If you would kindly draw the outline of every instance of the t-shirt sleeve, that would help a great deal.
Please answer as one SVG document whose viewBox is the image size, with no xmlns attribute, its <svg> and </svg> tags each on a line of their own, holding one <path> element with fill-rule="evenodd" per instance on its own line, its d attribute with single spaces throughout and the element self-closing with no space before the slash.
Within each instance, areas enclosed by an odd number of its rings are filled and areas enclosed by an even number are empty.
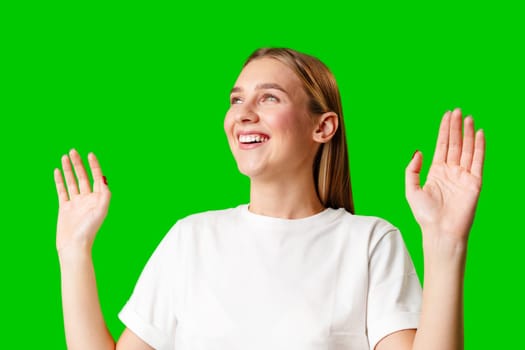
<svg viewBox="0 0 525 350">
<path fill-rule="evenodd" d="M 412 262 L 399 230 L 393 229 L 384 234 L 372 248 L 369 259 L 369 289 L 367 304 L 367 330 L 370 347 L 373 350 L 379 341 L 386 336 L 397 331 L 407 329 L 416 329 L 418 326 L 421 307 L 422 292 L 421 285 Z"/>
<path fill-rule="evenodd" d="M 149 345 L 158 350 L 174 349 L 175 333 L 177 324 L 176 309 L 177 279 L 182 278 L 182 264 L 179 232 L 176 224 L 162 240 L 148 261 L 141 274 L 130 298 L 118 316 L 126 327 Z"/>
</svg>

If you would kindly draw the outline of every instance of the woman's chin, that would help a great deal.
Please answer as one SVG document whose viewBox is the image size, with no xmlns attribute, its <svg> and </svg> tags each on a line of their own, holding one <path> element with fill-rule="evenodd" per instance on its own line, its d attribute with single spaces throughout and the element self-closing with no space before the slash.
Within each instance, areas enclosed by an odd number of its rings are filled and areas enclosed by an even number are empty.
<svg viewBox="0 0 525 350">
<path fill-rule="evenodd" d="M 237 164 L 239 172 L 244 175 L 248 177 L 252 180 L 257 179 L 261 179 L 269 176 L 271 172 L 269 171 L 270 169 L 259 162 L 255 163 L 243 162 L 242 163 L 238 162 Z"/>
<path fill-rule="evenodd" d="M 254 167 L 238 166 L 239 172 L 244 175 L 252 179 L 252 178 L 256 178 L 261 175 L 262 172 L 261 169 L 255 168 Z"/>
</svg>

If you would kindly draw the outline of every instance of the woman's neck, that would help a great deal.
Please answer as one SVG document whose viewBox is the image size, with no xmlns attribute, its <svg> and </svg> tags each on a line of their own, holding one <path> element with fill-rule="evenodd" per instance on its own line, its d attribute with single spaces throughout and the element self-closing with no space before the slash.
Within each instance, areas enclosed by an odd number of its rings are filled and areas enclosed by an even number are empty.
<svg viewBox="0 0 525 350">
<path fill-rule="evenodd" d="M 297 219 L 307 217 L 318 213 L 325 209 L 318 197 L 315 187 L 313 178 L 302 178 L 295 177 L 292 179 L 279 179 L 279 181 L 263 182 L 252 179 L 250 190 L 250 201 L 249 210 L 256 214 L 287 219 Z"/>
</svg>

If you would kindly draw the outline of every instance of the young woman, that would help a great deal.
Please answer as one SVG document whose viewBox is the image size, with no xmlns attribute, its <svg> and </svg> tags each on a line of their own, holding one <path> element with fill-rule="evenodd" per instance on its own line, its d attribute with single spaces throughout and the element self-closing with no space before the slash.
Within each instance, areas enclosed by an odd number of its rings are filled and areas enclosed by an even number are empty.
<svg viewBox="0 0 525 350">
<path fill-rule="evenodd" d="M 406 196 L 424 237 L 425 284 L 422 290 L 398 229 L 378 218 L 354 215 L 341 103 L 336 83 L 330 71 L 316 58 L 287 49 L 259 49 L 248 59 L 231 92 L 231 105 L 223 123 L 230 147 L 241 172 L 250 178 L 250 203 L 235 208 L 192 215 L 177 222 L 160 244 L 145 267 L 130 299 L 119 316 L 127 327 L 116 344 L 108 331 L 99 306 L 91 254 L 94 238 L 107 212 L 111 193 L 95 155 L 87 155 L 94 179 L 91 187 L 79 154 L 74 150 L 62 157 L 65 185 L 59 168 L 54 170 L 59 202 L 57 245 L 62 275 L 62 295 L 67 344 L 70 349 L 165 349 L 188 350 L 305 349 L 450 350 L 463 348 L 462 294 L 467 242 L 481 186 L 485 141 L 482 131 L 475 132 L 472 117 L 462 118 L 460 109 L 446 112 L 442 120 L 433 161 L 425 185 L 420 187 L 419 175 L 422 165 L 422 154 L 416 151 L 406 170 Z"/>
</svg>

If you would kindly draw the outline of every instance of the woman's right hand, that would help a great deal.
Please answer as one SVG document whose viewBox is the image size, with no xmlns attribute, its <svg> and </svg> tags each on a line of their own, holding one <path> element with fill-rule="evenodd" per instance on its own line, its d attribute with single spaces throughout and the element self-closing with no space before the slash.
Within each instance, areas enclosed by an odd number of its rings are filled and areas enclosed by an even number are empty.
<svg viewBox="0 0 525 350">
<path fill-rule="evenodd" d="M 74 149 L 67 155 L 62 156 L 62 164 L 65 180 L 65 185 L 59 168 L 54 170 L 54 176 L 59 203 L 56 244 L 59 254 L 71 249 L 76 250 L 80 249 L 86 252 L 90 252 L 95 237 L 107 213 L 111 195 L 98 161 L 93 152 L 87 155 L 93 178 L 93 188 L 92 190 L 88 176 L 78 152 Z M 73 165 L 76 177 L 72 170 L 71 162 Z"/>
</svg>

